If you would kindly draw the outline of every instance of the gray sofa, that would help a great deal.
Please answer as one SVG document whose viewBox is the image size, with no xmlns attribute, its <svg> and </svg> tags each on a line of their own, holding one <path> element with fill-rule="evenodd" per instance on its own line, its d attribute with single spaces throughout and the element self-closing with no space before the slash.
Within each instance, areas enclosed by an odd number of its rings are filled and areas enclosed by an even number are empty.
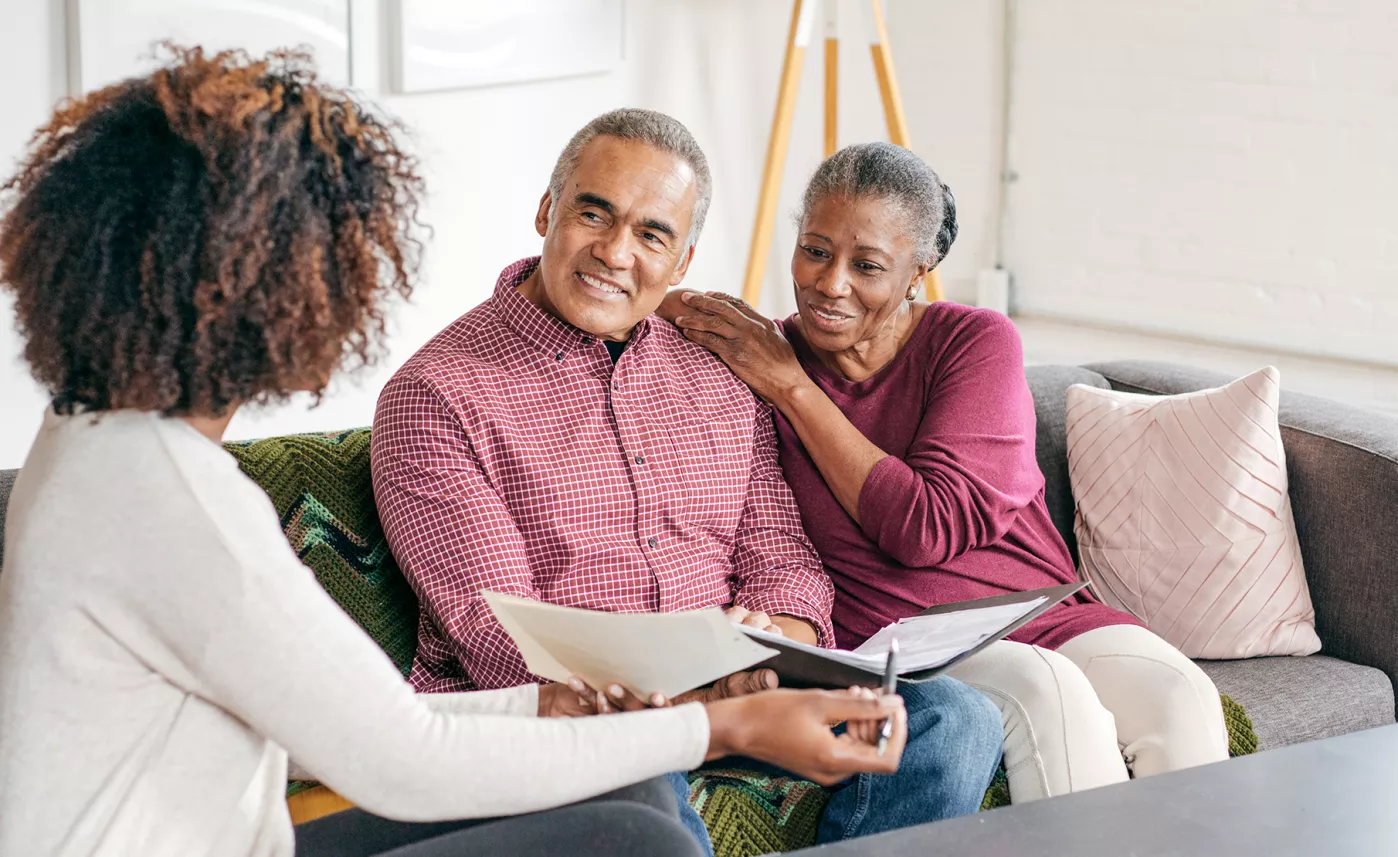
<svg viewBox="0 0 1398 857">
<path fill-rule="evenodd" d="M 1394 681 L 1398 679 L 1398 422 L 1321 398 L 1283 392 L 1279 414 L 1287 458 L 1291 500 L 1323 650 L 1315 656 L 1198 662 L 1220 688 L 1243 706 L 1253 721 L 1263 750 L 1394 723 Z M 1027 370 L 1038 419 L 1037 456 L 1047 481 L 1047 502 L 1051 516 L 1077 558 L 1073 527 L 1074 505 L 1069 482 L 1065 434 L 1065 389 L 1074 383 L 1148 394 L 1174 394 L 1219 386 L 1233 379 L 1226 375 L 1163 363 L 1124 361 L 1078 367 L 1034 366 Z"/>
<path fill-rule="evenodd" d="M 1254 722 L 1263 750 L 1395 722 L 1393 681 L 1398 675 L 1398 422 L 1318 398 L 1284 393 L 1280 412 L 1289 467 L 1291 496 L 1323 648 L 1321 654 L 1303 658 L 1269 658 L 1230 662 L 1200 662 L 1221 689 L 1243 705 Z M 1027 369 L 1038 415 L 1038 460 L 1047 480 L 1048 511 L 1074 552 L 1073 511 L 1066 456 L 1064 415 L 1066 387 L 1076 383 L 1156 394 L 1186 392 L 1228 382 L 1227 376 L 1165 364 L 1121 362 L 1082 367 L 1040 366 Z M 0 516 L 8 502 L 15 471 L 0 471 Z"/>
</svg>

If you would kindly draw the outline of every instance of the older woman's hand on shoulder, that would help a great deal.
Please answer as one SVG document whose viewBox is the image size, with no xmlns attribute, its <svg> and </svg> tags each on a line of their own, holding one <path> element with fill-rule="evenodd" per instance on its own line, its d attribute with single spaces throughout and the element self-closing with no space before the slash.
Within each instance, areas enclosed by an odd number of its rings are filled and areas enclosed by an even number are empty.
<svg viewBox="0 0 1398 857">
<path fill-rule="evenodd" d="M 800 364 L 790 343 L 783 334 L 779 323 L 764 317 L 742 300 L 719 292 L 700 293 L 692 290 L 680 290 L 668 296 L 658 311 L 660 315 L 675 324 L 687 338 L 706 348 L 722 359 L 740 380 L 749 385 L 757 395 L 770 404 L 777 404 L 797 390 L 811 386 L 812 382 Z"/>
</svg>

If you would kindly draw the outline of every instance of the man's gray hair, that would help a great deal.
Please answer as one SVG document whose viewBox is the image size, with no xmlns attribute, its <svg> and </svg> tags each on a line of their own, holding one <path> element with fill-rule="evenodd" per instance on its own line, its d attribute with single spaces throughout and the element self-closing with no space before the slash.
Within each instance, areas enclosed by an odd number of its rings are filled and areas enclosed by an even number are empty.
<svg viewBox="0 0 1398 857">
<path fill-rule="evenodd" d="M 819 166 L 805 190 L 797 223 L 803 222 L 816 203 L 830 197 L 842 199 L 881 198 L 900 211 L 905 220 L 908 234 L 914 238 L 918 258 L 933 268 L 944 259 L 958 232 L 954 195 L 933 170 L 915 154 L 903 147 L 884 142 L 850 145 L 837 152 Z"/>
<path fill-rule="evenodd" d="M 677 120 L 663 113 L 637 108 L 623 108 L 608 112 L 594 119 L 575 134 L 560 154 L 550 179 L 549 188 L 552 204 L 556 205 L 562 196 L 566 182 L 576 168 L 585 147 L 600 135 L 640 142 L 677 156 L 691 168 L 695 175 L 698 191 L 692 214 L 686 249 L 696 243 L 702 230 L 712 197 L 712 181 L 706 157 L 688 129 Z"/>
</svg>

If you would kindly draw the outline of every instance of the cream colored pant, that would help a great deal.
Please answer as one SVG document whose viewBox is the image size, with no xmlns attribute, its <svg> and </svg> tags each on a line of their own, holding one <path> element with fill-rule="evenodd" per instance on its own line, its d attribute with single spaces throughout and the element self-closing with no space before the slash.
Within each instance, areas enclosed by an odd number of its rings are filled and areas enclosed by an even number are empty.
<svg viewBox="0 0 1398 857">
<path fill-rule="evenodd" d="M 1012 801 L 1018 803 L 1059 795 L 1228 758 L 1226 729 L 1217 689 L 1205 673 L 1173 646 L 1142 627 L 1122 624 L 1085 632 L 1054 651 L 1006 641 L 996 642 L 948 673 L 986 694 L 1001 709 L 1005 730 L 1004 755 Z"/>
</svg>

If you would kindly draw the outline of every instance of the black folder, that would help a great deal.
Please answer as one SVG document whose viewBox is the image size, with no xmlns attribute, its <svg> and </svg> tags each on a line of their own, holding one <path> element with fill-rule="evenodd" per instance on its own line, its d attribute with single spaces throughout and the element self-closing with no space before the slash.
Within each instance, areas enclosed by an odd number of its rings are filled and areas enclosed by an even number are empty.
<svg viewBox="0 0 1398 857">
<path fill-rule="evenodd" d="M 879 688 L 882 683 L 882 673 L 839 662 L 812 651 L 788 645 L 768 635 L 754 636 L 762 645 L 778 650 L 778 654 L 754 668 L 770 668 L 777 672 L 782 686 L 796 688 L 844 688 L 852 686 Z M 1014 632 L 1087 585 L 1081 582 L 936 606 L 923 610 L 918 616 L 942 615 L 973 609 L 1025 603 L 1044 597 L 1045 601 L 996 631 L 972 648 L 933 668 L 900 674 L 899 681 L 916 683 L 933 679 L 995 642 Z"/>
</svg>

